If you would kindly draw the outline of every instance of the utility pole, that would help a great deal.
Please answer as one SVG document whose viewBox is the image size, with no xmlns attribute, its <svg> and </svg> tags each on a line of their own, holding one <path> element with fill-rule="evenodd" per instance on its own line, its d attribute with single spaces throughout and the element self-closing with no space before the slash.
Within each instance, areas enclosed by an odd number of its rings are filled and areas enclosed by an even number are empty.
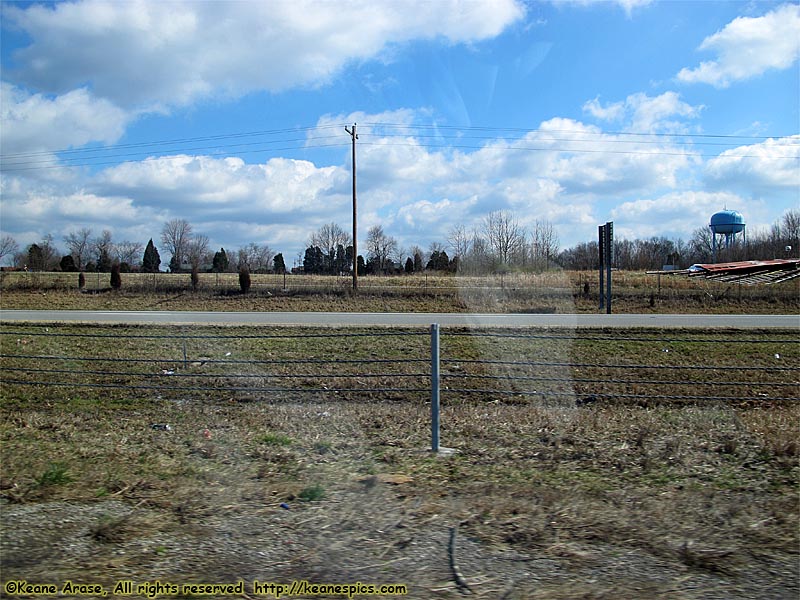
<svg viewBox="0 0 800 600">
<path fill-rule="evenodd" d="M 354 123 L 351 131 L 346 125 L 344 129 L 352 137 L 352 190 L 353 212 L 353 226 L 352 243 L 353 247 L 352 264 L 352 272 L 353 290 L 357 291 L 358 286 L 357 235 L 357 213 L 356 190 L 356 141 L 358 137 L 356 130 L 356 124 Z"/>
</svg>

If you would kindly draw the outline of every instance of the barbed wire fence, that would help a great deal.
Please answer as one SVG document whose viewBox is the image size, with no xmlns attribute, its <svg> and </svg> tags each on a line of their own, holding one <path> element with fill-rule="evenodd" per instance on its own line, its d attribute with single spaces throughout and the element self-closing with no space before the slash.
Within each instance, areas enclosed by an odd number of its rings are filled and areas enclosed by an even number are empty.
<svg viewBox="0 0 800 600">
<path fill-rule="evenodd" d="M 73 394 L 138 394 L 159 399 L 221 397 L 245 401 L 294 401 L 305 398 L 371 401 L 394 400 L 422 401 L 431 403 L 432 447 L 438 449 L 439 404 L 463 401 L 524 402 L 576 408 L 622 402 L 650 406 L 656 403 L 707 403 L 750 404 L 800 401 L 800 340 L 797 336 L 691 335 L 616 334 L 612 331 L 577 330 L 565 332 L 499 331 L 444 329 L 435 324 L 428 329 L 257 333 L 192 333 L 179 326 L 163 334 L 94 327 L 77 332 L 66 326 L 0 327 L 0 389 L 3 397 L 31 397 L 31 389 L 53 398 Z M 691 354 L 716 356 L 716 363 L 685 364 L 686 348 L 694 348 Z M 712 344 L 726 347 L 723 353 L 701 351 Z M 574 360 L 574 356 L 592 356 L 594 360 Z M 629 349 L 616 358 L 620 345 Z M 592 350 L 575 351 L 580 344 Z"/>
</svg>

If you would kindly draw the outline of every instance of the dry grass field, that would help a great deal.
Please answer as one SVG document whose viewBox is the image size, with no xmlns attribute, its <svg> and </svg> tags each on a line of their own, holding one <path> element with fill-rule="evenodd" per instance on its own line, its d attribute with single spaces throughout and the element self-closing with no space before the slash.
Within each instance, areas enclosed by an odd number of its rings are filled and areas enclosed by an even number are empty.
<svg viewBox="0 0 800 600">
<path fill-rule="evenodd" d="M 370 386 L 396 387 L 404 375 L 427 369 L 408 359 L 426 357 L 428 338 L 416 331 L 374 338 L 375 331 L 345 330 L 62 326 L 0 326 L 4 375 L 0 391 L 0 524 L 0 563 L 5 596 L 11 596 L 6 582 L 101 584 L 110 597 L 117 582 L 244 583 L 244 594 L 212 596 L 238 598 L 275 597 L 254 589 L 252 582 L 404 584 L 410 598 L 680 598 L 796 598 L 800 592 L 798 403 L 770 398 L 799 396 L 800 349 L 795 331 L 750 331 L 744 343 L 731 331 L 600 331 L 578 332 L 518 331 L 497 339 L 464 329 L 443 332 L 442 445 L 457 450 L 451 455 L 430 454 L 430 408 L 426 392 L 325 392 L 331 374 L 356 375 L 368 366 L 336 363 L 337 358 L 394 360 Z M 292 365 L 295 391 L 270 392 L 264 365 L 226 360 L 251 359 L 319 359 L 314 368 Z M 636 377 L 667 380 L 655 388 L 643 382 L 618 387 L 601 367 L 568 367 L 604 363 L 672 366 Z M 50 365 L 67 372 L 43 374 L 33 356 L 114 358 L 111 387 L 94 387 L 93 364 L 72 359 Z M 173 372 L 162 387 L 135 387 L 136 357 L 183 358 L 184 362 L 144 363 L 149 373 Z M 541 381 L 509 380 L 505 360 L 556 362 L 540 369 Z M 451 391 L 468 372 L 486 377 L 480 394 Z M 688 388 L 668 381 L 690 365 L 709 365 Z M 200 372 L 204 388 L 175 389 L 175 378 Z M 670 401 L 669 396 L 716 396 L 729 394 L 750 399 Z M 635 395 L 582 404 L 575 400 L 621 390 Z M 713 380 L 747 380 L 733 392 Z M 231 371 L 250 376 L 244 390 Z M 425 389 L 429 381 L 422 375 L 409 386 Z M 550 378 L 570 394 L 552 394 Z M 522 387 L 536 386 L 542 395 L 524 395 Z M 180 592 L 167 598 L 204 597 Z M 358 337 L 313 337 L 323 333 Z M 304 394 L 305 385 L 322 391 Z"/>
<path fill-rule="evenodd" d="M 360 277 L 358 294 L 352 294 L 350 277 L 253 274 L 250 293 L 241 294 L 236 274 L 200 273 L 197 288 L 192 288 L 190 274 L 122 274 L 122 288 L 117 291 L 111 291 L 108 274 L 86 274 L 84 290 L 78 290 L 78 275 L 74 273 L 43 273 L 5 272 L 0 274 L 0 304 L 5 309 L 32 308 L 107 310 L 327 311 L 366 312 L 399 312 L 580 313 L 598 312 L 598 273 L 553 271 L 539 274 L 514 273 L 480 277 L 431 274 Z M 614 272 L 613 312 L 630 313 L 800 313 L 800 279 L 773 286 L 752 286 L 716 282 L 679 275 L 661 276 L 632 272 Z"/>
</svg>

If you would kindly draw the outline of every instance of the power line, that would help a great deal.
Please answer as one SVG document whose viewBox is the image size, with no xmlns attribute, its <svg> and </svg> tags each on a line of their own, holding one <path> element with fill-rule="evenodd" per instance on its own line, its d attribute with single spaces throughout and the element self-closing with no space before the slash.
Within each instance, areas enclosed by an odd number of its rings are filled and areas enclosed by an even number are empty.
<svg viewBox="0 0 800 600">
<path fill-rule="evenodd" d="M 73 149 L 56 149 L 48 151 L 43 151 L 24 153 L 0 154 L 0 159 L 24 157 L 32 157 L 40 155 L 83 153 L 131 148 L 183 143 L 193 143 L 201 141 L 208 141 L 265 135 L 275 135 L 320 129 L 331 129 L 338 128 L 338 125 L 309 126 L 268 130 L 262 130 L 224 134 L 209 136 L 185 138 L 176 138 L 146 142 L 110 145 L 99 148 Z"/>
<path fill-rule="evenodd" d="M 465 127 L 446 125 L 412 125 L 397 123 L 369 122 L 362 125 L 377 127 L 389 127 L 405 129 L 419 129 L 477 131 L 500 131 L 522 133 L 593 133 L 583 130 L 557 129 L 535 129 L 479 126 L 469 126 Z M 692 137 L 753 140 L 782 139 L 799 135 L 797 134 L 753 136 L 730 134 L 680 133 L 636 132 L 628 131 L 599 131 L 595 135 L 626 135 L 644 137 Z"/>
<path fill-rule="evenodd" d="M 653 140 L 643 139 L 630 140 L 620 139 L 611 139 L 599 136 L 620 135 L 630 135 L 623 133 L 619 134 L 603 133 L 597 133 L 595 138 L 536 137 L 534 141 L 557 142 L 566 142 L 595 143 L 600 142 L 604 143 L 639 144 L 663 144 L 664 142 L 658 139 Z M 452 139 L 465 139 L 488 140 L 505 141 L 508 139 L 495 136 L 475 135 L 443 135 L 438 133 L 432 134 L 421 134 L 417 133 L 412 136 L 415 138 Z M 731 147 L 733 143 L 727 142 L 693 142 L 694 145 L 711 146 Z M 400 133 L 390 133 L 382 132 L 379 137 L 409 137 L 408 135 Z M 800 140 L 798 140 L 798 144 L 776 143 L 775 146 L 792 148 L 795 147 L 800 147 Z M 591 135 L 591 132 L 581 132 Z"/>
<path fill-rule="evenodd" d="M 323 136 L 312 138 L 295 138 L 243 143 L 212 146 L 200 146 L 184 148 L 169 148 L 161 149 L 160 152 L 167 153 L 182 153 L 201 150 L 212 150 L 236 148 L 256 147 L 268 144 L 306 142 L 305 146 L 297 146 L 297 148 L 310 147 L 319 147 L 308 143 L 320 140 L 336 139 L 340 136 L 331 136 Z M 115 154 L 105 154 L 96 158 L 100 159 L 115 158 L 122 158 L 138 156 L 147 156 L 152 155 L 152 151 L 146 152 L 131 152 Z M 72 166 L 68 161 L 92 160 L 92 157 L 79 157 L 75 158 L 67 157 L 62 159 L 58 166 Z M 53 158 L 27 163 L 33 169 L 38 164 L 45 165 L 53 164 Z M 96 149 L 92 152 L 98 152 L 103 151 L 102 149 Z M 14 170 L 14 165 L 12 164 L 11 169 L 5 170 Z M 18 163 L 25 165 L 26 163 Z M 260 150 L 253 150 L 257 152 Z"/>
<path fill-rule="evenodd" d="M 703 154 L 688 152 L 629 150 L 578 148 L 535 147 L 531 146 L 504 146 L 496 150 L 513 150 L 537 152 L 548 152 L 568 154 L 618 154 L 652 156 L 677 156 L 703 158 L 726 158 L 716 154 Z M 418 144 L 404 143 L 382 144 L 374 142 L 361 142 L 366 145 L 379 146 L 381 145 L 447 149 L 463 149 L 480 150 L 491 149 L 484 145 L 450 144 Z M 752 154 L 738 154 L 730 158 L 758 158 L 766 160 L 800 160 L 800 156 L 772 156 L 768 157 Z"/>
<path fill-rule="evenodd" d="M 111 165 L 121 165 L 131 161 L 115 161 L 88 162 L 67 164 L 55 163 L 38 166 L 13 166 L 9 168 L 4 166 L 0 166 L 0 172 L 12 172 L 36 170 L 43 169 L 66 168 L 89 167 Z M 296 150 L 340 147 L 346 147 L 348 144 L 344 142 L 338 142 L 327 144 L 305 145 L 286 146 L 261 150 L 253 150 L 252 153 L 263 153 Z M 165 156 L 157 157 L 159 159 L 172 159 L 179 155 L 174 154 Z"/>
<path fill-rule="evenodd" d="M 755 140 L 765 141 L 769 139 L 789 139 L 792 135 L 772 136 L 746 136 L 726 134 L 704 134 L 607 131 L 594 133 L 583 130 L 573 130 L 565 129 L 551 130 L 496 127 L 465 127 L 442 125 L 411 125 L 373 122 L 365 125 L 378 128 L 389 128 L 406 130 L 411 129 L 417 130 L 481 132 L 507 132 L 529 134 L 572 134 L 576 133 L 600 136 L 622 135 L 640 138 L 697 138 Z M 238 132 L 199 137 L 175 138 L 135 143 L 109 145 L 98 148 L 68 148 L 22 153 L 0 154 L 0 160 L 5 160 L 41 156 L 79 154 L 113 151 L 121 149 L 151 147 L 248 137 L 274 135 L 282 135 L 286 133 L 330 129 L 339 129 L 340 124 L 330 125 L 307 126 L 279 129 Z M 438 134 L 442 138 L 494 139 L 498 136 L 445 136 Z M 384 137 L 402 135 L 384 133 Z M 708 146 L 712 142 L 696 142 Z M 431 135 L 418 135 L 418 137 L 431 137 Z M 716 143 L 713 145 L 729 145 L 722 143 Z M 777 145 L 797 145 L 781 143 Z M 560 137 L 552 140 L 559 141 Z M 577 141 L 574 138 L 568 141 Z"/>
<path fill-rule="evenodd" d="M 696 141 L 701 139 L 756 140 L 765 141 L 772 138 L 715 134 L 674 134 L 643 132 L 592 132 L 572 130 L 529 130 L 518 128 L 502 128 L 410 125 L 383 123 L 370 123 L 375 128 L 412 129 L 418 132 L 410 137 L 415 139 L 460 140 L 484 140 L 498 144 L 456 144 L 423 142 L 362 142 L 371 145 L 396 146 L 445 149 L 480 150 L 490 148 L 505 150 L 578 154 L 615 154 L 720 158 L 722 154 L 706 154 L 688 151 L 632 149 L 628 150 L 597 148 L 574 147 L 573 144 L 662 144 L 665 139 L 690 138 L 693 145 L 734 147 L 734 142 Z M 15 172 L 41 169 L 102 166 L 127 162 L 107 159 L 151 156 L 155 153 L 180 153 L 200 151 L 240 149 L 250 153 L 269 153 L 317 148 L 341 147 L 343 143 L 318 143 L 338 136 L 311 136 L 237 143 L 182 147 L 181 144 L 193 144 L 205 141 L 236 140 L 249 137 L 283 135 L 293 132 L 324 130 L 340 127 L 338 125 L 318 126 L 231 133 L 209 136 L 115 145 L 98 148 L 72 149 L 0 155 L 0 172 Z M 534 142 L 553 142 L 566 145 L 531 146 L 519 143 L 521 139 L 509 143 L 507 138 L 490 135 L 466 135 L 456 134 L 444 135 L 437 130 L 452 132 L 507 132 L 548 135 L 556 133 L 595 136 L 578 138 L 562 137 L 537 137 Z M 758 158 L 770 160 L 800 160 L 800 156 L 784 155 L 767 157 L 755 154 L 736 154 L 731 158 Z M 381 132 L 375 136 L 383 139 L 409 136 L 399 132 Z M 772 144 L 782 148 L 800 148 L 800 144 L 779 141 Z M 149 151 L 108 154 L 114 151 L 149 147 Z M 610 139 L 609 136 L 631 136 L 637 140 Z M 292 144 L 278 147 L 265 147 L 273 144 Z M 44 160 L 22 160 L 27 158 L 35 159 L 40 157 Z M 435 133 L 423 133 L 431 129 Z"/>
</svg>

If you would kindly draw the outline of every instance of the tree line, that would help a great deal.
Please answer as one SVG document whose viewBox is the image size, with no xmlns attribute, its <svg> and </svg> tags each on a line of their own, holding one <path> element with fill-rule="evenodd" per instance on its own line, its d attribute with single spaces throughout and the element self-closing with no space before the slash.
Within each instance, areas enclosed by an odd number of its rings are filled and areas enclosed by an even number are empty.
<svg viewBox="0 0 800 600">
<path fill-rule="evenodd" d="M 449 230 L 446 243 L 434 242 L 425 250 L 415 245 L 405 249 L 378 224 L 368 229 L 365 241 L 365 254 L 356 256 L 359 274 L 417 273 L 428 270 L 471 274 L 494 273 L 514 270 L 543 271 L 555 268 L 574 270 L 596 270 L 599 261 L 597 240 L 584 242 L 563 250 L 559 246 L 559 238 L 552 224 L 542 219 L 525 228 L 511 210 L 492 211 L 473 229 L 458 224 Z M 0 237 L 0 261 L 12 255 L 15 267 L 36 271 L 109 272 L 116 266 L 120 272 L 160 272 L 164 267 L 171 272 L 214 272 L 285 273 L 287 267 L 282 253 L 276 253 L 266 244 L 250 243 L 235 251 L 211 250 L 208 236 L 194 232 L 192 225 L 184 219 L 174 219 L 164 224 L 160 237 L 161 249 L 170 255 L 170 261 L 163 266 L 161 255 L 152 238 L 145 244 L 128 241 L 113 242 L 111 231 L 105 230 L 95 236 L 89 227 L 71 231 L 63 238 L 67 253 L 61 255 L 51 234 L 21 251 L 12 236 Z M 695 230 L 688 241 L 663 237 L 614 241 L 613 266 L 625 270 L 653 270 L 667 265 L 684 269 L 693 264 L 714 262 L 713 235 L 707 226 Z M 746 244 L 742 238 L 730 247 L 718 246 L 716 262 L 797 256 L 800 245 L 800 210 L 789 210 L 767 231 L 747 232 Z M 344 275 L 352 273 L 353 257 L 352 236 L 334 222 L 322 226 L 308 237 L 305 250 L 296 259 L 302 271 L 309 274 Z"/>
<path fill-rule="evenodd" d="M 666 266 L 677 269 L 683 269 L 695 264 L 797 257 L 800 252 L 800 210 L 789 209 L 768 230 L 740 233 L 730 246 L 726 246 L 724 240 L 717 236 L 715 257 L 713 236 L 709 227 L 702 227 L 695 230 L 688 241 L 657 236 L 646 239 L 617 239 L 613 245 L 613 267 L 624 270 L 658 270 Z M 591 270 L 599 267 L 599 252 L 597 240 L 579 244 L 559 254 L 558 262 L 563 268 L 573 270 Z"/>
</svg>

